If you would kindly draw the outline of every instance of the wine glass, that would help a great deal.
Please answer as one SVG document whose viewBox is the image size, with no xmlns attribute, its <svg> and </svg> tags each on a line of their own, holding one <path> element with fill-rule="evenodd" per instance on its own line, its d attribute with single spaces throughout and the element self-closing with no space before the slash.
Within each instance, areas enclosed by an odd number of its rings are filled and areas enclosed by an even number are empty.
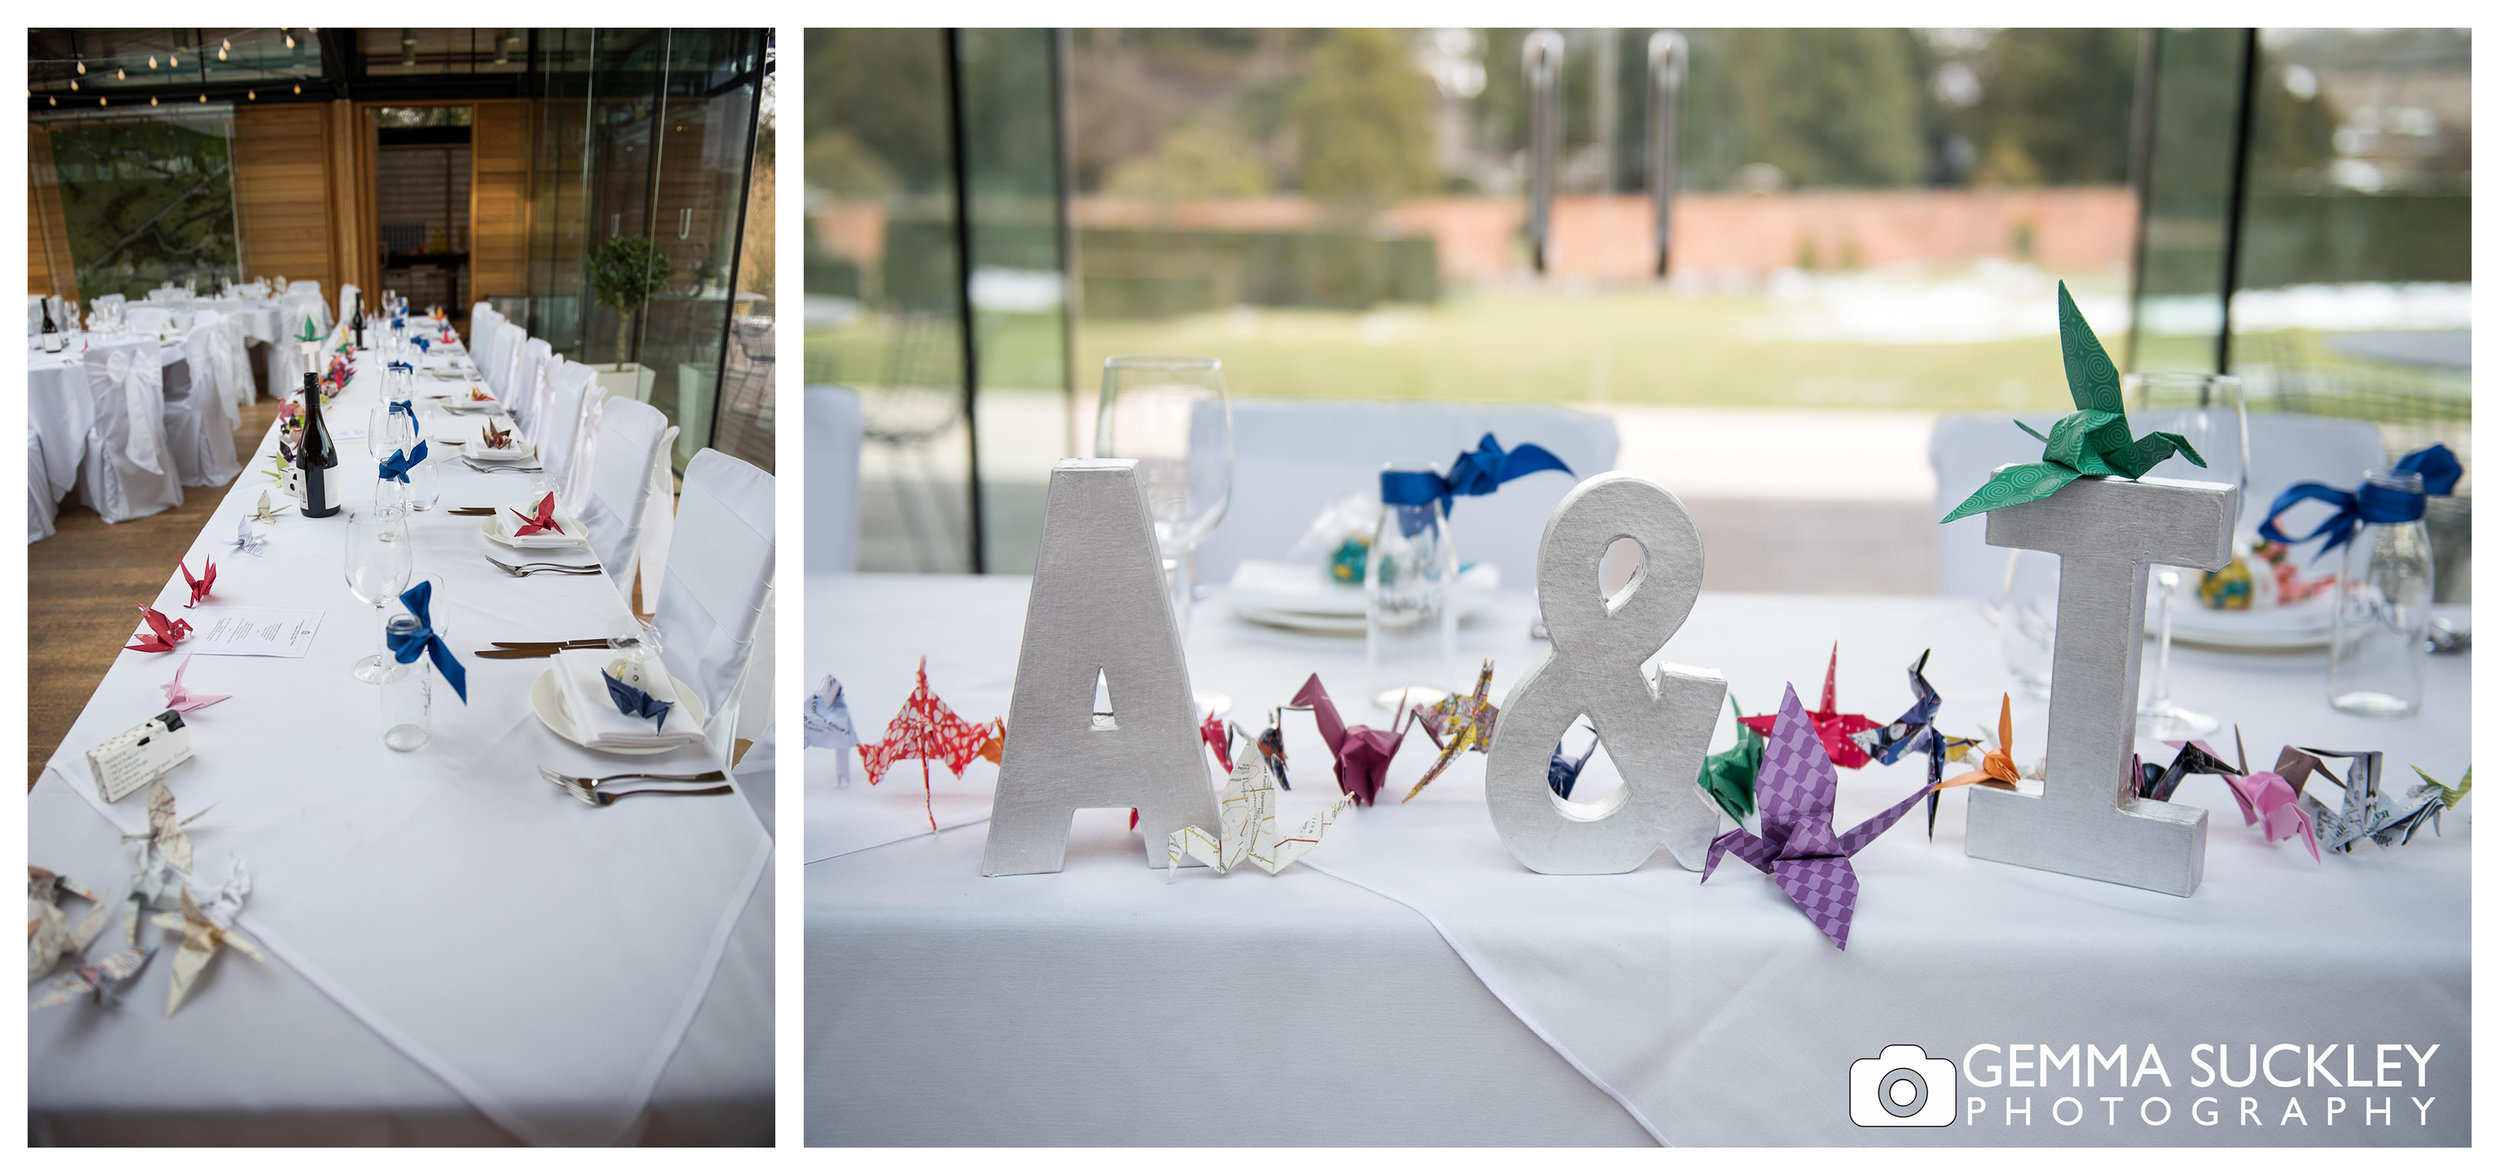
<svg viewBox="0 0 2500 1176">
<path fill-rule="evenodd" d="M 2157 465 L 2148 475 L 2229 484 L 2238 490 L 2229 524 L 2235 541 L 2247 491 L 2249 457 L 2243 392 L 2238 377 L 2197 373 L 2129 373 L 2122 378 L 2133 430 L 2139 437 L 2155 431 L 2179 433 L 2206 461 L 2202 469 L 2178 454 Z M 2155 568 L 2157 635 L 2156 658 L 2138 715 L 2144 734 L 2159 741 L 2192 739 L 2216 731 L 2221 722 L 2213 716 L 2181 706 L 2170 697 L 2168 676 L 2174 611 L 2183 581 L 2180 568 L 2163 565 Z"/>
<path fill-rule="evenodd" d="M 410 585 L 413 570 L 412 543 L 406 507 L 379 501 L 372 509 L 351 515 L 345 546 L 345 579 L 353 594 L 374 608 L 379 635 L 385 607 Z M 389 657 L 386 649 L 357 662 L 352 673 L 361 682 L 380 683 Z"/>
<path fill-rule="evenodd" d="M 1222 519 L 1229 503 L 1233 469 L 1233 444 L 1229 402 L 1219 360 L 1209 357 L 1137 355 L 1106 358 L 1094 447 L 1096 457 L 1136 459 L 1179 631 L 1186 637 L 1193 598 L 1192 567 L 1195 550 Z M 1229 711 L 1229 698 L 1201 692 L 1196 700 L 1199 713 Z"/>
</svg>

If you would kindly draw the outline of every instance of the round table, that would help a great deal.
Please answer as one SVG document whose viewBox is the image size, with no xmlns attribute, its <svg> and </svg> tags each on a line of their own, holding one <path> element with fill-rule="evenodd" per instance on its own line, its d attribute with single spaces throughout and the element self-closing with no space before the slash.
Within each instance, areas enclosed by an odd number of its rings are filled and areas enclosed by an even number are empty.
<svg viewBox="0 0 2500 1176">
<path fill-rule="evenodd" d="M 128 341 L 138 336 L 79 334 L 62 353 L 48 353 L 29 342 L 27 392 L 29 429 L 42 441 L 44 473 L 56 502 L 71 491 L 85 453 L 86 440 L 95 419 L 94 400 L 84 369 L 84 354 L 93 344 Z M 160 349 L 160 361 L 167 369 L 186 361 L 183 347 L 188 331 L 168 333 Z"/>
</svg>

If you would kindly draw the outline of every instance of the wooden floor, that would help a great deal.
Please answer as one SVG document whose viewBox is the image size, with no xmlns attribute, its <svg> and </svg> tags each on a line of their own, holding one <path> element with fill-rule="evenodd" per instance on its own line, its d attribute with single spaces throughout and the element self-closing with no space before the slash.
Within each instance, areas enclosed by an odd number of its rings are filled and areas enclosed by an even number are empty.
<svg viewBox="0 0 2500 1176">
<path fill-rule="evenodd" d="M 152 600 L 223 499 L 228 487 L 185 487 L 183 506 L 130 522 L 108 524 L 73 496 L 60 508 L 56 535 L 28 546 L 28 748 L 30 789 L 137 625 L 136 605 Z M 244 409 L 236 438 L 238 458 L 249 459 L 278 413 L 278 401 L 263 399 Z"/>
</svg>

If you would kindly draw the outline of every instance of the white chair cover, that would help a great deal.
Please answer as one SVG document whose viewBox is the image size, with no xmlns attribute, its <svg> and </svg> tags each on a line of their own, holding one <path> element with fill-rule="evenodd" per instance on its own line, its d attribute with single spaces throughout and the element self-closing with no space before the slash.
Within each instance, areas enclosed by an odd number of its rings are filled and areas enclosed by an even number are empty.
<svg viewBox="0 0 2500 1176">
<path fill-rule="evenodd" d="M 221 389 L 227 394 L 225 399 L 231 410 L 228 415 L 234 426 L 240 426 L 242 408 L 254 402 L 258 394 L 257 380 L 250 357 L 246 320 L 240 315 L 217 316 L 213 325 L 217 336 L 217 370 Z M 201 323 L 195 319 L 194 332 L 201 329 Z"/>
<path fill-rule="evenodd" d="M 470 322 L 470 330 L 466 340 L 471 364 L 479 370 L 482 378 L 488 378 L 490 383 L 493 372 L 490 356 L 497 337 L 506 328 L 506 321 L 502 315 L 481 301 L 473 307 Z"/>
<path fill-rule="evenodd" d="M 499 398 L 504 397 L 510 374 L 510 362 L 517 345 L 527 337 L 525 329 L 507 320 L 498 323 L 495 332 L 484 341 L 484 350 L 473 358 L 490 390 Z"/>
<path fill-rule="evenodd" d="M 776 747 L 776 727 L 768 722 L 742 759 L 738 761 L 731 773 L 748 803 L 753 808 L 768 834 L 774 830 Z M 769 639 L 759 636 L 756 659 L 758 664 L 750 670 L 749 681 L 753 682 L 759 677 L 769 678 L 760 665 L 770 654 L 772 647 Z M 770 627 L 773 614 L 769 602 L 761 625 Z M 742 702 L 742 710 L 753 709 Z"/>
<path fill-rule="evenodd" d="M 636 559 L 641 577 L 654 593 L 665 571 L 674 532 L 676 497 L 672 463 L 680 433 L 680 428 L 672 423 L 663 433 L 659 453 L 650 468 L 650 487 L 646 497 Z"/>
<path fill-rule="evenodd" d="M 631 593 L 646 505 L 653 485 L 649 470 L 655 461 L 665 460 L 664 438 L 669 426 L 664 414 L 646 404 L 628 401 L 605 406 L 599 425 L 601 437 L 589 475 L 588 491 L 580 511 L 590 545 L 622 595 Z"/>
<path fill-rule="evenodd" d="M 146 305 L 130 306 L 125 313 L 124 322 L 128 330 L 138 333 L 151 335 L 173 326 L 175 316 L 165 308 Z"/>
<path fill-rule="evenodd" d="M 183 341 L 184 364 L 165 370 L 163 404 L 164 428 L 176 476 L 184 486 L 216 486 L 231 482 L 241 472 L 232 432 L 240 417 L 218 382 L 217 335 L 212 331 L 194 331 Z"/>
<path fill-rule="evenodd" d="M 95 411 L 78 477 L 82 498 L 108 522 L 129 521 L 181 505 L 184 497 L 171 460 L 163 422 L 163 374 L 158 345 L 151 339 L 94 346 L 83 359 Z"/>
<path fill-rule="evenodd" d="M 318 298 L 321 293 L 321 283 L 316 280 L 296 280 L 286 284 L 286 292 L 290 294 L 310 294 Z"/>
<path fill-rule="evenodd" d="M 359 288 L 352 284 L 343 283 L 338 293 L 338 322 L 344 323 L 351 320 L 354 306 L 359 293 Z"/>
<path fill-rule="evenodd" d="M 40 435 L 30 429 L 27 444 L 28 544 L 53 535 L 57 508 L 42 472 L 45 468 L 43 447 Z"/>
<path fill-rule="evenodd" d="M 574 438 L 566 467 L 560 476 L 561 500 L 568 509 L 579 511 L 585 503 L 589 492 L 590 475 L 596 464 L 600 425 L 606 405 L 614 398 L 609 389 L 594 379 L 583 391 L 576 419 Z"/>
<path fill-rule="evenodd" d="M 1507 484 L 1492 495 L 1459 499 L 1452 512 L 1451 528 L 1460 561 L 1489 563 L 1500 569 L 1506 588 L 1533 587 L 1544 524 L 1554 507 L 1580 480 L 1612 468 L 1619 447 L 1615 427 L 1609 418 L 1572 410 L 1546 407 L 1377 402 L 1240 400 L 1233 402 L 1234 476 L 1230 507 L 1196 556 L 1200 583 L 1226 583 L 1242 559 L 1282 560 L 1324 507 L 1348 493 L 1378 494 L 1378 474 L 1386 462 L 1422 462 L 1443 469 L 1489 431 L 1507 449 L 1532 442 L 1555 453 L 1574 474 L 1541 473 Z"/>
<path fill-rule="evenodd" d="M 804 476 L 806 502 L 804 566 L 808 573 L 855 571 L 858 524 L 859 466 L 862 438 L 862 417 L 859 396 L 850 389 L 834 385 L 813 385 L 804 390 L 805 467 Z"/>
<path fill-rule="evenodd" d="M 663 657 L 714 712 L 704 730 L 725 760 L 740 724 L 737 713 L 744 677 L 749 671 L 757 625 L 771 590 L 774 566 L 774 478 L 746 462 L 707 448 L 698 452 L 689 464 L 678 509 L 680 527 L 686 537 L 663 575 L 655 613 Z"/>
<path fill-rule="evenodd" d="M 560 366 L 549 394 L 547 411 L 541 415 L 529 435 L 551 480 L 561 487 L 569 469 L 578 436 L 578 424 L 585 390 L 594 385 L 593 373 L 584 365 L 568 361 Z"/>
<path fill-rule="evenodd" d="M 540 368 L 552 354 L 552 347 L 544 339 L 530 338 L 517 349 L 510 392 L 506 399 L 507 409 L 522 428 L 527 429 L 530 412 L 536 407 L 534 402 L 538 392 Z"/>
<path fill-rule="evenodd" d="M 274 341 L 279 347 L 292 348 L 300 345 L 299 336 L 306 321 L 311 321 L 318 332 L 326 333 L 332 325 L 329 309 L 317 293 L 301 294 L 291 293 L 280 302 L 281 315 L 281 339 Z"/>
<path fill-rule="evenodd" d="M 497 395 L 505 400 L 507 405 L 515 403 L 527 389 L 523 361 L 530 344 L 537 341 L 515 325 L 506 330 L 498 367 L 503 372 L 501 385 L 497 390 Z"/>
</svg>

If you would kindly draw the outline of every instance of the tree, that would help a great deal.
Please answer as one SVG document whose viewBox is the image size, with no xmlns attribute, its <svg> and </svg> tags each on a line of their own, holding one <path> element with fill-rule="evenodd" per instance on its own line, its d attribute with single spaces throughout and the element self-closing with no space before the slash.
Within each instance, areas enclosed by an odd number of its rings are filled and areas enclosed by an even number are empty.
<svg viewBox="0 0 2500 1176">
<path fill-rule="evenodd" d="M 1409 64 L 1401 35 L 1382 29 L 1348 29 L 1331 32 L 1313 56 L 1309 75 L 1290 100 L 1288 123 L 1298 140 L 1300 188 L 1310 197 L 1376 207 L 1437 188 L 1431 120 L 1432 83 Z"/>
<path fill-rule="evenodd" d="M 1169 129 L 1152 153 L 1123 162 L 1112 171 L 1102 188 L 1109 194 L 1150 198 L 1165 202 L 1223 197 L 1261 196 L 1272 191 L 1269 176 L 1257 158 L 1255 145 L 1229 127 L 1218 123 L 1203 123 Z"/>
</svg>

